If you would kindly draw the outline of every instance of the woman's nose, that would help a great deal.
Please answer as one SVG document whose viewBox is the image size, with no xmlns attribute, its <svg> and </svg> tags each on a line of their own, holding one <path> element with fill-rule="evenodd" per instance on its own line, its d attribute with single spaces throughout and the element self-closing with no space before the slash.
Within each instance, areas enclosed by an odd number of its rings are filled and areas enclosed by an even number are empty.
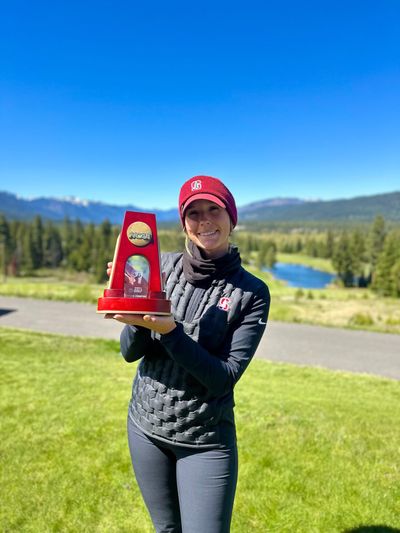
<svg viewBox="0 0 400 533">
<path fill-rule="evenodd" d="M 204 222 L 209 222 L 209 214 L 206 212 L 200 212 L 199 217 L 199 222 L 201 222 L 206 223 Z"/>
</svg>

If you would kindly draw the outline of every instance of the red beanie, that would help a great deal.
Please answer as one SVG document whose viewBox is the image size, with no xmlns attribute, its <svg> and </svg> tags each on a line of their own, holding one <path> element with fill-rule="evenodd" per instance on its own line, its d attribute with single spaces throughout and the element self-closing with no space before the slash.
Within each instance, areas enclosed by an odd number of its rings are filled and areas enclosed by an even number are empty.
<svg viewBox="0 0 400 533">
<path fill-rule="evenodd" d="M 193 201 L 203 199 L 211 201 L 222 207 L 226 208 L 234 228 L 237 223 L 237 210 L 234 198 L 229 190 L 219 179 L 209 176 L 195 176 L 185 182 L 181 188 L 179 196 L 179 212 L 183 228 L 184 226 L 184 213 L 186 209 Z"/>
</svg>

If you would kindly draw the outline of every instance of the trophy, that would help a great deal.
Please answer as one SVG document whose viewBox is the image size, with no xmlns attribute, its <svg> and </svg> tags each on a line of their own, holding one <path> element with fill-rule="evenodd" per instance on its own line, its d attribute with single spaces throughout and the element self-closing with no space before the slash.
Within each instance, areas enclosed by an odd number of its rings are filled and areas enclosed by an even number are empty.
<svg viewBox="0 0 400 533">
<path fill-rule="evenodd" d="M 104 295 L 98 299 L 97 313 L 128 314 L 146 314 L 167 315 L 171 314 L 171 303 L 166 297 L 163 287 L 160 266 L 160 259 L 157 236 L 156 219 L 155 214 L 126 211 L 121 232 L 117 240 L 108 288 L 104 290 Z"/>
</svg>

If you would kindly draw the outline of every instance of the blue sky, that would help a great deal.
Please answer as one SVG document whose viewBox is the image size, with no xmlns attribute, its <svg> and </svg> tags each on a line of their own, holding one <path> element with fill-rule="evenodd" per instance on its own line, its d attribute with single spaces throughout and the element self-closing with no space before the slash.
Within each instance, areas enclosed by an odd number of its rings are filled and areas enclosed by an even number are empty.
<svg viewBox="0 0 400 533">
<path fill-rule="evenodd" d="M 143 207 L 174 208 L 180 184 L 197 173 L 218 176 L 231 188 L 239 205 L 270 197 L 339 198 L 400 190 L 400 3 L 396 1 L 234 1 L 95 1 L 28 2 L 16 0 L 0 7 L 0 188 L 24 196 L 73 196 L 117 204 L 131 203 Z"/>
</svg>

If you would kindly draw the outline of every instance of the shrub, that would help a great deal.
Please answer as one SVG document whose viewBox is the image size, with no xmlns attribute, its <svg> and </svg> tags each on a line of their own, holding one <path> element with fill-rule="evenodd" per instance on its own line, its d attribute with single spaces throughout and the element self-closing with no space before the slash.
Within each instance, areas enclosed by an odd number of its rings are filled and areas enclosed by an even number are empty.
<svg viewBox="0 0 400 533">
<path fill-rule="evenodd" d="M 96 299 L 95 298 L 92 293 L 91 287 L 88 285 L 82 285 L 75 289 L 74 293 L 73 300 L 80 302 L 92 302 Z"/>
<path fill-rule="evenodd" d="M 350 325 L 359 326 L 369 326 L 374 324 L 374 321 L 372 317 L 369 313 L 364 313 L 358 312 L 360 313 L 356 313 L 350 318 L 349 323 Z"/>
<path fill-rule="evenodd" d="M 303 296 L 304 298 L 304 291 L 300 288 L 296 290 L 294 297 L 296 301 L 300 300 Z"/>
</svg>

